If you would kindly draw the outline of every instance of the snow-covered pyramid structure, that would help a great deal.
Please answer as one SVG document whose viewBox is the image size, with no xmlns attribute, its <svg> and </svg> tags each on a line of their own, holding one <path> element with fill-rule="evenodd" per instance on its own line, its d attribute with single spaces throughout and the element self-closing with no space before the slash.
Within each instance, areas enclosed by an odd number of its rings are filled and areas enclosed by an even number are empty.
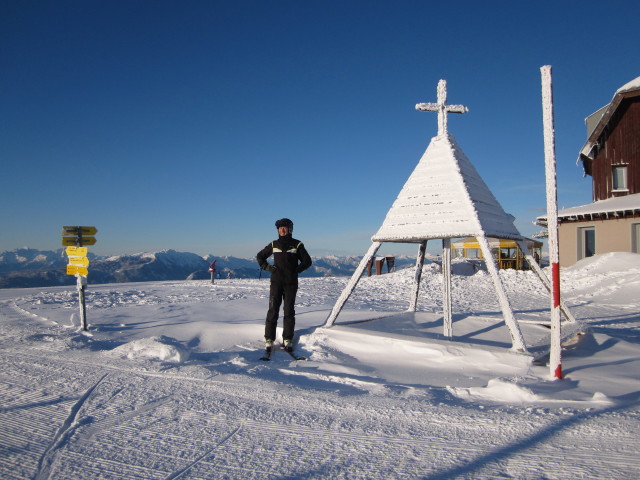
<svg viewBox="0 0 640 480">
<path fill-rule="evenodd" d="M 383 242 L 417 243 L 420 247 L 416 264 L 415 284 L 408 310 L 415 313 L 427 240 L 442 239 L 443 251 L 443 311 L 444 336 L 452 337 L 451 286 L 451 256 L 450 243 L 452 238 L 472 236 L 477 238 L 489 272 L 492 277 L 498 302 L 513 342 L 513 351 L 528 352 L 519 326 L 515 319 L 486 237 L 506 238 L 515 240 L 544 284 L 549 288 L 549 282 L 533 259 L 522 236 L 514 225 L 514 218 L 505 212 L 462 150 L 447 129 L 447 113 L 465 113 L 469 110 L 464 105 L 446 105 L 446 81 L 440 80 L 438 87 L 438 102 L 417 104 L 417 110 L 438 112 L 438 135 L 432 139 L 428 147 L 388 212 L 382 226 L 372 238 L 372 245 L 334 306 L 324 326 L 331 327 L 354 289 L 368 262 L 372 259 Z"/>
</svg>

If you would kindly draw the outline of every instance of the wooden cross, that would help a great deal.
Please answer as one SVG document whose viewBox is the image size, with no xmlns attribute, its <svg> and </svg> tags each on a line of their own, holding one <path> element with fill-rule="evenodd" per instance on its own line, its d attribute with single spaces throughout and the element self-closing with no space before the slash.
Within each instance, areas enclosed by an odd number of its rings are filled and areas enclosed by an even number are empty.
<svg viewBox="0 0 640 480">
<path fill-rule="evenodd" d="M 468 113 L 468 108 L 463 105 L 447 105 L 446 102 L 447 95 L 446 86 L 446 81 L 441 79 L 438 84 L 437 91 L 437 103 L 420 103 L 415 106 L 416 110 L 423 111 L 429 111 L 438 112 L 438 136 L 448 135 L 447 126 L 447 112 L 456 113 Z"/>
</svg>

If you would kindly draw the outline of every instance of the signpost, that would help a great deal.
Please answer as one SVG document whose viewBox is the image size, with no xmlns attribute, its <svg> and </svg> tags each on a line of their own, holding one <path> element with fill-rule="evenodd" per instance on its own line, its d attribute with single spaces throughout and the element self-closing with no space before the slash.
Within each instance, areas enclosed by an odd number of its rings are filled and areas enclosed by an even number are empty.
<svg viewBox="0 0 640 480">
<path fill-rule="evenodd" d="M 96 241 L 95 235 L 97 231 L 96 227 L 90 226 L 62 226 L 62 245 L 67 247 L 66 252 L 69 259 L 69 263 L 66 268 L 67 275 L 75 275 L 77 279 L 77 285 L 79 297 L 82 330 L 87 331 L 85 293 L 87 284 L 88 268 L 90 262 L 87 257 L 88 251 L 87 246 L 95 245 Z"/>
</svg>

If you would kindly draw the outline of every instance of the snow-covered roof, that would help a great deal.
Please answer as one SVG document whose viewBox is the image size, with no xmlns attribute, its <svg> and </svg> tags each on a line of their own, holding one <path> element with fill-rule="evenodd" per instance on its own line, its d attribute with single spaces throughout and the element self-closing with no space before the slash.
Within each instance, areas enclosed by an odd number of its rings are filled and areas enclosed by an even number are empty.
<svg viewBox="0 0 640 480">
<path fill-rule="evenodd" d="M 637 77 L 637 78 L 629 82 L 618 89 L 616 93 L 619 94 L 637 90 L 640 89 L 640 77 Z"/>
<path fill-rule="evenodd" d="M 640 193 L 620 197 L 616 197 L 603 200 L 580 206 L 559 210 L 558 215 L 559 220 L 570 221 L 599 218 L 617 214 L 619 216 L 631 214 L 640 214 Z M 536 217 L 536 224 L 546 227 L 547 221 L 547 215 Z"/>
<path fill-rule="evenodd" d="M 375 242 L 419 242 L 430 239 L 453 238 L 482 235 L 503 238 L 523 238 L 513 224 L 514 217 L 505 213 L 501 206 L 452 136 L 448 134 L 434 137 L 393 204 L 379 230 L 371 239 Z"/>
<path fill-rule="evenodd" d="M 588 126 L 588 136 L 587 141 L 581 150 L 577 162 L 581 160 L 582 156 L 589 156 L 594 145 L 612 116 L 615 112 L 624 98 L 633 92 L 640 91 L 640 76 L 621 87 L 616 91 L 610 104 L 600 109 L 586 119 Z M 589 125 L 589 119 L 600 114 L 600 117 L 594 125 Z"/>
</svg>

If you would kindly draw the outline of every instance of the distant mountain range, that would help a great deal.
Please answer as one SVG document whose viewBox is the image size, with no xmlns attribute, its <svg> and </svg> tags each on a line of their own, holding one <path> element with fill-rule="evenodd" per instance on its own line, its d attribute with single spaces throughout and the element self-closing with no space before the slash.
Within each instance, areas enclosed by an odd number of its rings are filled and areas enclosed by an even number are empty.
<svg viewBox="0 0 640 480">
<path fill-rule="evenodd" d="M 88 254 L 90 262 L 88 279 L 90 284 L 174 280 L 189 280 L 210 279 L 209 266 L 216 259 L 216 271 L 220 278 L 264 278 L 270 274 L 259 270 L 256 260 L 231 257 L 200 256 L 193 253 L 167 250 L 159 252 L 105 257 Z M 0 288 L 27 288 L 75 284 L 75 276 L 66 274 L 67 257 L 64 249 L 53 251 L 43 251 L 27 248 L 22 248 L 0 253 Z M 362 257 L 358 256 L 334 257 L 334 256 L 314 258 L 312 267 L 303 273 L 303 277 L 348 276 L 354 272 Z M 399 269 L 416 263 L 414 258 L 403 256 L 396 257 L 395 268 Z"/>
</svg>

